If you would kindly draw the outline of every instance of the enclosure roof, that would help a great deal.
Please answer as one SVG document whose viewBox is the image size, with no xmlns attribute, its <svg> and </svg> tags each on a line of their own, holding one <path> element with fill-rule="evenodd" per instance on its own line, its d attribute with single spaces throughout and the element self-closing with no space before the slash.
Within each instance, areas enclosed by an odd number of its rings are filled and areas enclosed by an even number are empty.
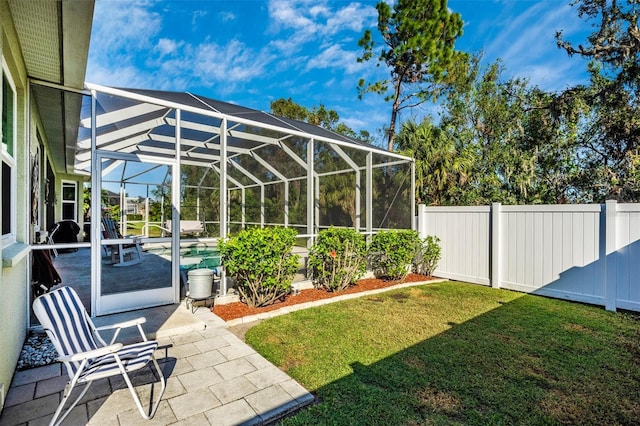
<svg viewBox="0 0 640 426">
<path fill-rule="evenodd" d="M 85 87 L 97 93 L 96 134 L 97 148 L 110 151 L 175 159 L 176 127 L 179 118 L 181 157 L 182 163 L 213 167 L 219 166 L 223 123 L 226 128 L 226 140 L 227 158 L 233 166 L 234 157 L 249 156 L 263 165 L 275 149 L 287 151 L 294 163 L 303 168 L 307 159 L 300 151 L 293 157 L 292 140 L 305 143 L 310 140 L 328 144 L 340 158 L 352 167 L 364 167 L 363 160 L 350 162 L 347 158 L 355 151 L 375 153 L 375 164 L 390 164 L 413 161 L 412 159 L 311 124 L 280 117 L 264 112 L 186 92 L 178 92 L 104 87 L 87 83 Z M 83 108 L 76 155 L 76 171 L 89 170 L 91 154 L 91 123 L 89 98 L 86 97 Z M 270 170 L 277 175 L 280 171 Z M 180 109 L 180 116 L 175 112 Z"/>
</svg>

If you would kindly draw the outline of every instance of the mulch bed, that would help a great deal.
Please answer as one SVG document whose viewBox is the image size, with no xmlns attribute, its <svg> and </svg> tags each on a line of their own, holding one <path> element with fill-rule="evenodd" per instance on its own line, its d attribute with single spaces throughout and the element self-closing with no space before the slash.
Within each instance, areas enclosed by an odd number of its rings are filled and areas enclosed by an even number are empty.
<svg viewBox="0 0 640 426">
<path fill-rule="evenodd" d="M 328 292 L 324 290 L 315 289 L 303 290 L 296 295 L 291 294 L 287 296 L 281 301 L 267 307 L 255 308 L 248 307 L 245 303 L 239 302 L 222 305 L 215 305 L 213 311 L 216 315 L 226 321 L 244 317 L 274 310 L 284 307 L 312 301 L 331 298 L 346 294 L 355 293 L 389 287 L 402 283 L 419 282 L 430 280 L 434 278 L 417 274 L 410 274 L 401 281 L 386 281 L 381 279 L 371 278 L 359 280 L 357 284 L 341 292 Z"/>
</svg>

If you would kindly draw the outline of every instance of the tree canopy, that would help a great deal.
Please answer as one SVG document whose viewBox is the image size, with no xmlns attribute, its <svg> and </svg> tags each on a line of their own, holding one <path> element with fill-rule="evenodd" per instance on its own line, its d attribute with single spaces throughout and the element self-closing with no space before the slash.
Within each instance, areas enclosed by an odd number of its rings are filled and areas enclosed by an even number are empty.
<svg viewBox="0 0 640 426">
<path fill-rule="evenodd" d="M 368 93 L 377 93 L 385 96 L 385 100 L 392 102 L 391 118 L 387 132 L 388 149 L 392 151 L 394 144 L 395 132 L 399 111 L 416 106 L 426 101 L 436 99 L 441 91 L 445 89 L 450 81 L 450 70 L 466 55 L 454 49 L 455 40 L 462 34 L 463 21 L 460 15 L 449 11 L 446 0 L 399 0 L 391 7 L 387 2 L 381 1 L 376 6 L 378 13 L 378 30 L 382 41 L 376 40 L 371 30 L 366 30 L 358 44 L 364 51 L 358 62 L 377 60 L 376 66 L 384 65 L 388 68 L 389 77 L 369 83 L 360 78 L 358 85 L 359 98 Z M 380 43 L 382 48 L 378 49 Z"/>
<path fill-rule="evenodd" d="M 270 103 L 271 112 L 276 115 L 305 122 L 316 125 L 343 135 L 358 139 L 369 143 L 373 142 L 372 136 L 365 130 L 355 131 L 342 122 L 340 120 L 339 114 L 334 110 L 328 109 L 322 104 L 315 106 L 309 109 L 293 101 L 292 98 L 285 99 L 280 98 Z"/>
<path fill-rule="evenodd" d="M 576 183 L 579 191 L 589 194 L 595 202 L 610 198 L 626 201 L 640 201 L 639 169 L 640 127 L 639 93 L 640 87 L 640 31 L 637 26 L 640 6 L 636 1 L 621 1 L 584 0 L 576 2 L 579 16 L 588 21 L 595 20 L 594 31 L 587 37 L 586 44 L 567 41 L 560 30 L 556 35 L 558 46 L 571 55 L 578 55 L 591 59 L 588 69 L 590 76 L 590 84 L 570 88 L 556 97 L 555 110 L 574 122 L 578 132 L 578 142 L 583 149 L 580 154 L 580 165 L 584 177 Z"/>
<path fill-rule="evenodd" d="M 451 45 L 428 44 L 442 56 L 416 56 L 414 48 L 426 38 L 409 36 L 411 29 L 425 28 L 438 16 L 453 23 L 444 39 L 453 40 L 460 34 L 453 30 L 460 16 L 448 11 L 433 15 L 420 15 L 417 10 L 440 7 L 446 3 L 435 1 L 420 1 L 414 13 L 406 9 L 414 2 L 397 1 L 393 6 L 378 4 L 379 28 L 386 46 L 380 50 L 374 50 L 373 36 L 367 32 L 360 43 L 365 50 L 362 60 L 371 60 L 378 51 L 378 65 L 385 64 L 391 69 L 391 78 L 368 85 L 360 81 L 360 96 L 366 92 L 386 93 L 388 100 L 400 101 L 391 113 L 390 142 L 404 94 L 417 95 L 417 101 L 438 99 L 439 117 L 413 118 L 403 123 L 392 147 L 416 158 L 416 199 L 433 205 L 506 203 L 510 204 L 533 203 L 601 202 L 612 198 L 621 201 L 640 201 L 640 33 L 638 26 L 640 3 L 634 0 L 579 0 L 571 3 L 585 23 L 594 22 L 593 31 L 585 40 L 566 40 L 561 30 L 556 33 L 557 45 L 571 55 L 578 55 L 591 60 L 588 66 L 589 82 L 558 92 L 547 92 L 520 78 L 506 78 L 501 61 L 485 65 L 481 53 L 470 55 L 457 53 Z M 402 66 L 420 58 L 433 67 L 411 68 L 410 74 L 402 74 Z M 416 90 L 417 82 L 430 89 L 423 92 Z"/>
</svg>

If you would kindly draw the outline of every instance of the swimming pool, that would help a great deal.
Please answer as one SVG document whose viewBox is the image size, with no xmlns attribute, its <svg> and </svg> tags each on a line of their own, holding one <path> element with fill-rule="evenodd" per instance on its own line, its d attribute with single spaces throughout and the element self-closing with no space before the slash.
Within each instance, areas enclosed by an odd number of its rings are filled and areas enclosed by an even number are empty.
<svg viewBox="0 0 640 426">
<path fill-rule="evenodd" d="M 187 271 L 194 269 L 204 268 L 213 270 L 217 274 L 221 263 L 219 250 L 211 247 L 199 245 L 200 246 L 180 247 L 180 270 Z M 144 248 L 147 253 L 154 254 L 171 261 L 171 249 L 170 245 L 163 245 L 148 246 Z"/>
</svg>

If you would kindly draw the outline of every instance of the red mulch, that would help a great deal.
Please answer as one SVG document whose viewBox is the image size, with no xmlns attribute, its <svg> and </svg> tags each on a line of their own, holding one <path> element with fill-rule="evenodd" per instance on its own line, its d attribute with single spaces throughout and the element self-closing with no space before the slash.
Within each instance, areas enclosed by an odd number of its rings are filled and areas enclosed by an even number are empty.
<svg viewBox="0 0 640 426">
<path fill-rule="evenodd" d="M 315 289 L 303 290 L 297 295 L 289 295 L 282 301 L 266 307 L 256 308 L 250 308 L 245 303 L 239 302 L 222 305 L 215 305 L 213 312 L 219 317 L 226 321 L 247 316 L 278 309 L 284 307 L 317 300 L 326 299 L 346 294 L 355 293 L 389 287 L 401 283 L 417 282 L 430 280 L 433 278 L 422 275 L 416 274 L 410 274 L 402 281 L 386 281 L 381 279 L 371 278 L 359 280 L 357 284 L 341 292 L 328 292 L 324 290 Z"/>
</svg>

